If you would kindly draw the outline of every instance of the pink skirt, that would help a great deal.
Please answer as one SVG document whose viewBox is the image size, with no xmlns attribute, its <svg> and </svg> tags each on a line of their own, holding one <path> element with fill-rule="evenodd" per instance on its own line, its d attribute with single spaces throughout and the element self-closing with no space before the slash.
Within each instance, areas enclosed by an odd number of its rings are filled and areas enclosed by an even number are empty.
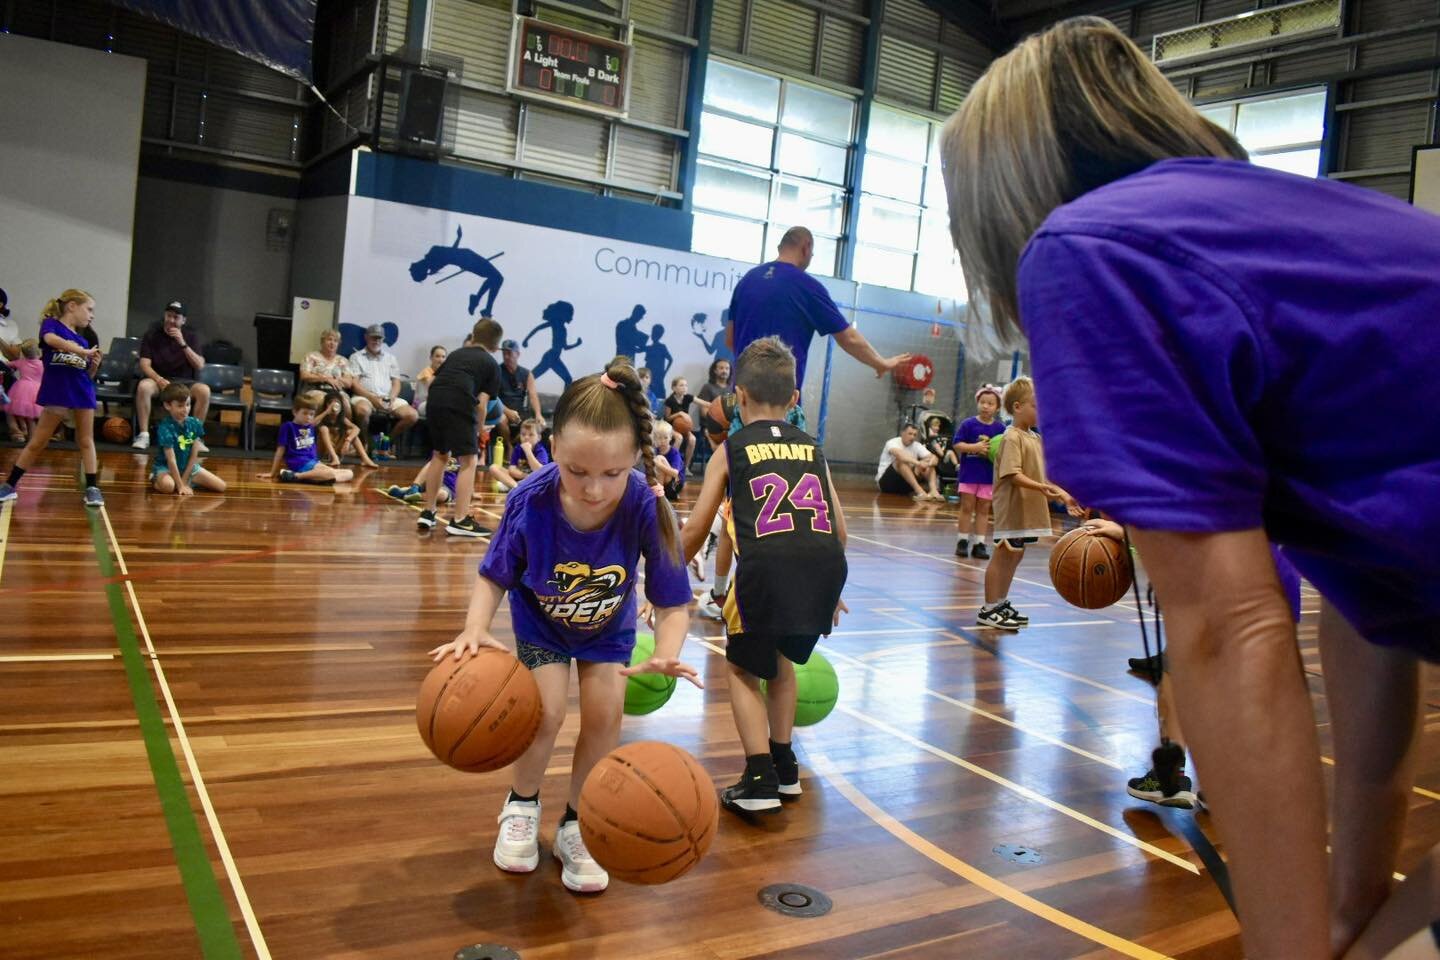
<svg viewBox="0 0 1440 960">
<path fill-rule="evenodd" d="M 37 380 L 21 379 L 16 382 L 9 391 L 10 401 L 7 411 L 16 417 L 34 419 L 38 418 L 44 410 L 35 402 L 41 382 Z"/>
<path fill-rule="evenodd" d="M 990 501 L 993 500 L 993 484 L 957 483 L 957 489 L 960 494 L 969 494 L 973 495 L 978 499 Z"/>
</svg>

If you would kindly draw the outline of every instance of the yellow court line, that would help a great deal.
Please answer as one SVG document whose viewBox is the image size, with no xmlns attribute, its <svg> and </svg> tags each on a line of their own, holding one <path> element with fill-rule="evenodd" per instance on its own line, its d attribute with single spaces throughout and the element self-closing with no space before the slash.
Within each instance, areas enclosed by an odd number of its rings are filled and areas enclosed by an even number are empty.
<svg viewBox="0 0 1440 960">
<path fill-rule="evenodd" d="M 1027 728 L 1004 717 L 933 690 L 921 687 L 917 691 L 976 715 L 1011 728 L 1022 733 L 1104 765 L 1116 770 L 1124 769 L 1120 763 L 1072 745 L 1054 737 Z M 913 686 L 913 678 L 900 672 L 871 665 L 859 659 L 834 650 L 827 645 L 818 647 L 827 658 L 848 663 L 855 667 L 905 682 L 912 691 L 918 689 Z"/>
<path fill-rule="evenodd" d="M 1120 937 L 1046 904 L 963 861 L 917 834 L 880 807 L 844 776 L 825 754 L 812 745 L 806 744 L 806 758 L 812 768 L 853 805 L 884 830 L 922 856 L 991 894 L 1031 914 L 1113 951 L 1140 960 L 1170 960 L 1166 955 Z"/>
<path fill-rule="evenodd" d="M 1193 863 L 1049 798 L 1040 793 L 932 745 L 876 718 L 842 704 L 837 704 L 836 709 L 855 719 L 874 727 L 921 750 L 986 779 L 1027 799 L 1044 806 L 1143 851 L 1198 875 L 1201 871 Z M 690 634 L 690 638 L 717 655 L 724 656 L 725 650 Z"/>
<path fill-rule="evenodd" d="M 125 582 L 133 612 L 146 646 L 154 673 L 168 709 L 176 737 L 182 749 L 193 786 L 200 801 L 247 929 L 259 960 L 272 959 L 210 798 L 193 751 L 145 620 L 116 535 L 103 503 L 100 509 L 115 557 Z"/>
<path fill-rule="evenodd" d="M 86 653 L 84 654 L 44 654 L 22 655 L 0 655 L 0 663 L 72 662 L 79 661 L 106 661 L 115 659 L 113 653 Z"/>
<path fill-rule="evenodd" d="M 0 578 L 3 578 L 3 568 L 4 560 L 8 547 L 10 522 L 15 500 L 9 500 L 0 505 Z"/>
</svg>

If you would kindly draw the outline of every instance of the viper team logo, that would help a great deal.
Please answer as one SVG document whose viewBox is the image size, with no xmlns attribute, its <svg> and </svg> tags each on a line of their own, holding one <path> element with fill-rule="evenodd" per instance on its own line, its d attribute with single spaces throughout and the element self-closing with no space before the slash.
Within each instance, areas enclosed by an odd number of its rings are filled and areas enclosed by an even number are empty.
<svg viewBox="0 0 1440 960">
<path fill-rule="evenodd" d="M 592 570 L 589 564 L 578 562 L 556 563 L 553 578 L 546 583 L 556 591 L 555 595 L 536 597 L 548 617 L 577 629 L 596 629 L 605 624 L 625 600 L 627 590 L 627 573 L 621 565 L 612 565 Z"/>
</svg>

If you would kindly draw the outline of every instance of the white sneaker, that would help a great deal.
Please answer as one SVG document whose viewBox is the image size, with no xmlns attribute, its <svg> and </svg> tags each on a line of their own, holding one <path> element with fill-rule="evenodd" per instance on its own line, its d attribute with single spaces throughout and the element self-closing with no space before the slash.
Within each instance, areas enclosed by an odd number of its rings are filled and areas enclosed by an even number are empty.
<svg viewBox="0 0 1440 960">
<path fill-rule="evenodd" d="M 147 431 L 143 431 L 136 435 L 131 445 L 135 449 L 143 450 L 148 449 L 150 442 L 150 436 Z"/>
<path fill-rule="evenodd" d="M 699 606 L 699 613 L 706 618 L 719 621 L 724 619 L 724 615 L 723 610 L 720 604 L 716 602 L 713 593 L 709 593 L 706 598 Z"/>
<path fill-rule="evenodd" d="M 608 873 L 596 863 L 585 847 L 577 820 L 572 820 L 558 829 L 553 846 L 553 854 L 560 862 L 562 869 L 562 881 L 565 887 L 574 892 L 591 893 L 604 891 L 608 886 Z"/>
<path fill-rule="evenodd" d="M 535 870 L 539 861 L 538 829 L 541 812 L 540 802 L 509 801 L 504 806 L 498 820 L 500 827 L 494 849 L 493 860 L 496 866 L 508 872 L 527 873 Z"/>
</svg>

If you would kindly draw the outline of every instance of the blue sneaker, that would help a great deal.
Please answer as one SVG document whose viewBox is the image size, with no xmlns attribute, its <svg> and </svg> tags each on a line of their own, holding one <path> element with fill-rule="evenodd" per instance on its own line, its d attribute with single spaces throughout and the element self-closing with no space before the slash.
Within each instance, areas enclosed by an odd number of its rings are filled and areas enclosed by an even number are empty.
<svg viewBox="0 0 1440 960">
<path fill-rule="evenodd" d="M 0 502 L 4 502 L 14 500 L 18 498 L 18 492 L 16 487 L 7 482 L 5 483 L 0 483 Z"/>
<path fill-rule="evenodd" d="M 298 482 L 295 472 L 289 469 L 281 469 L 278 475 L 278 479 L 282 482 Z"/>
<path fill-rule="evenodd" d="M 409 492 L 409 488 L 404 487 L 397 485 L 392 485 L 387 491 L 387 495 L 393 499 L 400 500 L 404 500 Z"/>
<path fill-rule="evenodd" d="M 90 486 L 85 489 L 84 494 L 84 503 L 86 507 L 93 508 L 98 508 L 104 506 L 104 499 L 99 486 Z"/>
</svg>

